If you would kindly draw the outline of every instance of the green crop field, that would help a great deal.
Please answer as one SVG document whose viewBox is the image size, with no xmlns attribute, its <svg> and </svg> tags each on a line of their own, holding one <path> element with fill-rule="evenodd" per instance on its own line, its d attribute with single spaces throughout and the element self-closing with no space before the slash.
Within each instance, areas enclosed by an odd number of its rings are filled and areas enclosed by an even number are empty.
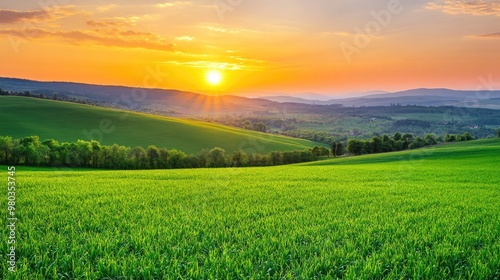
<svg viewBox="0 0 500 280">
<path fill-rule="evenodd" d="M 240 148 L 248 153 L 267 153 L 273 151 L 301 150 L 313 147 L 320 144 L 305 140 L 261 133 L 210 123 L 155 116 L 64 102 L 22 97 L 6 96 L 0 96 L 0 118 L 2 122 L 0 135 L 18 138 L 34 135 L 38 135 L 42 140 L 49 139 L 55 139 L 61 141 L 73 142 L 79 139 L 86 140 L 96 140 L 106 145 L 118 144 L 131 147 L 138 146 L 146 147 L 150 145 L 172 149 L 176 149 L 189 153 L 196 153 L 203 149 L 210 149 L 216 147 L 224 148 L 228 153 Z"/>
<path fill-rule="evenodd" d="M 445 145 L 413 151 L 328 160 L 301 165 L 260 168 L 132 171 L 56 170 L 18 167 L 16 174 L 17 189 L 16 196 L 17 272 L 7 273 L 7 261 L 1 264 L 2 279 L 339 279 L 500 279 L 500 139 L 489 139 Z M 7 243 L 1 242 L 2 259 L 6 259 Z M 7 217 L 6 207 L 1 207 L 0 216 Z M 7 168 L 2 165 L 3 175 L 7 178 Z M 1 232 L 9 233 L 4 225 Z"/>
</svg>

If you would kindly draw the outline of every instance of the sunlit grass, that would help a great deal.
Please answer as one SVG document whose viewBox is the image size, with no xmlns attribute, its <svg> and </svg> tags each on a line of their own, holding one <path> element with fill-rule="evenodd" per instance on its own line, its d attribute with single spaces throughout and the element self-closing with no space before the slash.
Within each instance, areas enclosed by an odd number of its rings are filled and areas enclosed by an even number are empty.
<svg viewBox="0 0 500 280">
<path fill-rule="evenodd" d="M 303 150 L 320 144 L 301 139 L 268 134 L 211 123 L 182 119 L 164 117 L 71 103 L 37 99 L 24 97 L 2 96 L 0 104 L 0 119 L 5 120 L 2 124 L 0 135 L 18 138 L 34 135 L 38 135 L 41 140 L 55 139 L 61 142 L 74 142 L 79 139 L 88 140 L 94 139 L 106 145 L 117 144 L 130 147 L 141 146 L 145 148 L 152 145 L 169 149 L 176 149 L 188 153 L 199 153 L 202 149 L 223 148 L 229 153 L 241 148 L 248 153 L 258 152 L 263 154 L 275 151 L 282 151 Z"/>
<path fill-rule="evenodd" d="M 19 258 L 17 277 L 21 279 L 232 279 L 305 279 L 322 278 L 371 279 L 499 279 L 500 272 L 500 178 L 498 174 L 500 143 L 497 139 L 439 146 L 433 149 L 323 161 L 316 165 L 302 165 L 262 168 L 143 171 L 42 171 L 18 169 Z M 2 275 L 6 274 L 6 263 L 2 263 Z M 6 251 L 6 243 L 2 242 L 2 252 Z"/>
</svg>

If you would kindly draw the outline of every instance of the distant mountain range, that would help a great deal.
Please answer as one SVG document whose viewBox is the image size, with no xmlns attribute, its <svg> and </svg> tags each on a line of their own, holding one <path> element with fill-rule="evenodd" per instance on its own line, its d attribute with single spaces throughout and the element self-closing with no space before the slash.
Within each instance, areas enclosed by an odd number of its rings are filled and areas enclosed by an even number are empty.
<svg viewBox="0 0 500 280">
<path fill-rule="evenodd" d="M 365 96 L 339 99 L 321 100 L 307 99 L 290 96 L 269 96 L 261 98 L 282 103 L 288 102 L 319 105 L 326 105 L 339 104 L 345 106 L 353 106 L 357 107 L 366 106 L 388 106 L 395 105 L 442 106 L 473 107 L 481 108 L 500 109 L 500 90 L 494 91 L 464 91 L 445 89 L 427 89 L 423 88 L 391 93 L 372 94 Z"/>
<path fill-rule="evenodd" d="M 365 96 L 339 99 L 324 100 L 325 96 L 312 93 L 308 93 L 300 96 L 324 99 L 319 100 L 289 96 L 273 96 L 254 98 L 230 95 L 212 96 L 177 90 L 149 89 L 119 86 L 108 86 L 66 82 L 44 82 L 13 78 L 0 78 L 0 89 L 11 91 L 23 92 L 27 91 L 51 97 L 55 95 L 86 100 L 106 106 L 173 116 L 181 116 L 204 115 L 226 113 L 233 114 L 268 112 L 295 112 L 300 113 L 322 111 L 327 111 L 339 106 L 347 107 L 408 105 L 429 106 L 449 106 L 500 109 L 500 91 L 461 91 L 446 89 L 415 89 L 392 93 L 376 92 Z M 318 108 L 317 105 L 336 105 L 323 108 Z"/>
<path fill-rule="evenodd" d="M 42 94 L 46 96 L 52 96 L 56 95 L 62 97 L 76 98 L 82 100 L 87 100 L 93 103 L 98 103 L 111 107 L 176 116 L 218 113 L 239 113 L 268 110 L 279 103 L 263 99 L 254 99 L 229 95 L 221 96 L 212 96 L 177 90 L 153 89 L 149 89 L 119 86 L 108 86 L 66 82 L 44 82 L 13 78 L 0 78 L 0 89 L 11 91 L 23 92 L 28 91 L 38 94 Z"/>
<path fill-rule="evenodd" d="M 347 92 L 343 93 L 331 94 L 323 93 L 325 94 L 315 93 L 296 93 L 292 94 L 284 93 L 241 93 L 236 95 L 246 97 L 251 96 L 255 96 L 259 98 L 268 99 L 278 99 L 288 100 L 285 98 L 298 98 L 298 101 L 302 101 L 306 102 L 311 101 L 328 101 L 347 98 L 361 97 L 373 95 L 386 94 L 391 92 L 384 91 L 380 91 L 374 90 L 375 91 L 355 92 Z"/>
</svg>

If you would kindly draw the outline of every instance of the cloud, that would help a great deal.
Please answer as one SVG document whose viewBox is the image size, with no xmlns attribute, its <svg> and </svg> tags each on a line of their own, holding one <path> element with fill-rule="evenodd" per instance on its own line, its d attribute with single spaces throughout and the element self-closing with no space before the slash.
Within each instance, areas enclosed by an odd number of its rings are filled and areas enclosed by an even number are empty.
<svg viewBox="0 0 500 280">
<path fill-rule="evenodd" d="M 496 32 L 498 33 L 493 33 L 481 35 L 472 36 L 474 37 L 477 38 L 487 38 L 496 39 L 500 39 L 500 32 Z"/>
<path fill-rule="evenodd" d="M 102 19 L 98 20 L 92 19 L 88 19 L 86 22 L 87 25 L 96 28 L 102 28 L 123 27 L 131 27 L 136 26 L 138 21 L 148 17 L 148 15 L 146 15 L 141 17 L 137 16 L 123 17 L 115 17 Z"/>
<path fill-rule="evenodd" d="M 194 37 L 188 36 L 179 36 L 181 37 L 176 37 L 175 40 L 184 41 L 191 41 L 195 38 Z"/>
<path fill-rule="evenodd" d="M 56 6 L 43 10 L 26 12 L 9 10 L 0 10 L 0 23 L 6 23 L 8 24 L 26 21 L 39 21 L 41 23 L 22 28 L 18 27 L 9 29 L 0 29 L 0 36 L 8 36 L 21 38 L 26 40 L 53 39 L 72 44 L 90 44 L 128 48 L 141 48 L 153 50 L 173 51 L 175 45 L 167 41 L 160 36 L 149 32 L 143 32 L 131 30 L 137 21 L 142 18 L 136 16 L 124 17 L 117 17 L 101 19 L 93 19 L 89 14 L 82 11 L 75 10 L 72 6 Z M 74 15 L 84 15 L 87 19 L 85 23 L 93 29 L 91 30 L 61 30 L 59 24 L 53 26 L 51 23 Z"/>
<path fill-rule="evenodd" d="M 85 12 L 77 11 L 71 6 L 55 6 L 44 10 L 26 11 L 4 10 L 0 10 L 0 24 L 11 24 L 20 22 L 31 21 L 42 21 L 57 20 L 79 14 L 83 14 Z"/>
<path fill-rule="evenodd" d="M 85 22 L 87 23 L 86 24 L 92 27 L 103 27 L 118 26 L 122 26 L 126 25 L 124 22 L 120 21 L 111 20 L 99 21 L 93 20 L 89 20 Z"/>
<path fill-rule="evenodd" d="M 440 10 L 445 13 L 455 15 L 462 14 L 466 14 L 478 16 L 500 16 L 500 1 L 490 0 L 448 0 L 446 1 L 434 2 L 430 2 L 426 4 L 425 8 L 432 10 Z"/>
<path fill-rule="evenodd" d="M 0 10 L 0 23 L 4 24 L 9 23 L 14 23 L 23 21 L 28 20 L 41 20 L 48 19 L 49 17 L 49 13 L 43 10 L 33 11 L 26 11 L 26 12 L 10 10 Z"/>
<path fill-rule="evenodd" d="M 213 32 L 224 33 L 236 34 L 240 32 L 238 30 L 234 30 L 226 29 L 221 27 L 209 26 L 205 26 L 205 28 Z"/>
<path fill-rule="evenodd" d="M 98 30 L 92 31 L 82 31 L 78 30 L 68 31 L 52 31 L 34 28 L 32 29 L 0 29 L 0 36 L 2 35 L 18 37 L 25 39 L 38 39 L 51 38 L 65 41 L 66 42 L 74 44 L 80 44 L 87 43 L 105 46 L 109 46 L 125 48 L 140 48 L 152 50 L 169 51 L 174 51 L 174 44 L 165 42 L 162 38 L 153 34 L 133 31 L 108 30 L 103 32 Z M 105 34 L 112 35 L 110 36 L 102 36 Z"/>
<path fill-rule="evenodd" d="M 357 34 L 346 32 L 324 32 L 319 34 L 320 37 L 339 37 L 337 36 L 344 37 L 354 36 Z"/>
<path fill-rule="evenodd" d="M 115 5 L 116 4 L 108 4 L 110 5 L 101 6 L 96 8 L 97 11 L 103 13 L 113 9 L 119 6 Z"/>
<path fill-rule="evenodd" d="M 192 4 L 192 3 L 185 1 L 176 1 L 174 2 L 168 2 L 157 4 L 154 6 L 161 8 L 179 7 L 183 6 L 187 6 Z"/>
<path fill-rule="evenodd" d="M 191 67 L 196 68 L 206 68 L 221 69 L 236 70 L 240 70 L 241 66 L 236 64 L 223 62 L 203 61 L 168 61 L 164 63 L 179 65 L 182 65 Z"/>
<path fill-rule="evenodd" d="M 212 60 L 206 55 L 189 54 L 183 53 L 179 53 L 180 56 L 184 55 L 187 58 L 183 60 L 174 60 L 163 62 L 167 64 L 180 65 L 193 68 L 214 69 L 228 70 L 232 71 L 243 70 L 262 70 L 267 68 L 265 61 L 261 60 L 252 59 L 235 56 L 231 56 L 225 57 L 225 61 L 221 61 L 218 57 L 216 61 Z"/>
</svg>

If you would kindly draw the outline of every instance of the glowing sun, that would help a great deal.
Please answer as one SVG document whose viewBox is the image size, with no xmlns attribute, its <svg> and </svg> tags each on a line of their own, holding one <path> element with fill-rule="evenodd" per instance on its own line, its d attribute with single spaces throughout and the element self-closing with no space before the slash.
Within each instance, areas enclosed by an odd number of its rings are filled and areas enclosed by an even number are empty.
<svg viewBox="0 0 500 280">
<path fill-rule="evenodd" d="M 211 85 L 216 86 L 214 85 L 219 85 L 222 81 L 222 73 L 216 70 L 212 70 L 206 73 L 206 81 Z"/>
</svg>

